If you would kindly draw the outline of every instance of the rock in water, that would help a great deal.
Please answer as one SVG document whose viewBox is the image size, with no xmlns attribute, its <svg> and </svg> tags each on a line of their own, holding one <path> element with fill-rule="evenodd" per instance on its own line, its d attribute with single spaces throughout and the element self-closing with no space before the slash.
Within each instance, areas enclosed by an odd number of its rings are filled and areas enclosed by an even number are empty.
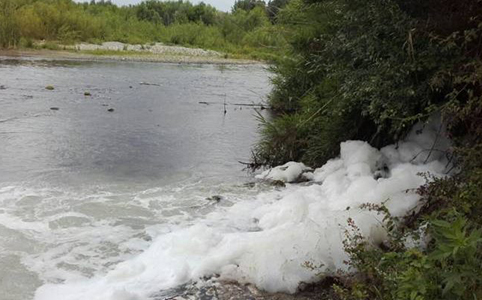
<svg viewBox="0 0 482 300">
<path fill-rule="evenodd" d="M 218 195 L 214 195 L 205 199 L 207 200 L 216 202 L 220 202 L 222 199 L 222 197 Z"/>
<path fill-rule="evenodd" d="M 277 187 L 286 187 L 286 185 L 284 181 L 280 180 L 274 180 L 270 182 L 271 185 Z"/>
</svg>

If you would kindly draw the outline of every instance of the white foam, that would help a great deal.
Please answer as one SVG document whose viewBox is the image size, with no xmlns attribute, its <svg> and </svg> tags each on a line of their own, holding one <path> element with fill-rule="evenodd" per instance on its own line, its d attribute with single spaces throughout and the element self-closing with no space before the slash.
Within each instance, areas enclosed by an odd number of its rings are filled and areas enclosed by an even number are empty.
<svg viewBox="0 0 482 300">
<path fill-rule="evenodd" d="M 338 269 L 347 269 L 343 261 L 347 259 L 342 246 L 348 218 L 352 218 L 368 241 L 374 244 L 382 242 L 386 235 L 381 226 L 381 217 L 375 213 L 360 209 L 359 205 L 365 203 L 386 204 L 393 215 L 401 216 L 417 206 L 419 198 L 415 190 L 426 181 L 417 174 L 421 172 L 428 172 L 442 177 L 446 162 L 441 152 L 437 151 L 428 156 L 438 130 L 436 126 L 426 127 L 423 134 L 417 134 L 418 126 L 406 140 L 401 143 L 378 150 L 361 141 L 348 141 L 341 144 L 341 156 L 330 161 L 311 175 L 315 184 L 304 186 L 289 185 L 284 191 L 265 192 L 238 202 L 230 207 L 219 207 L 204 218 L 198 219 L 195 225 L 174 227 L 154 239 L 148 249 L 132 259 L 122 262 L 104 276 L 100 275 L 84 280 L 68 280 L 63 284 L 46 284 L 38 289 L 35 296 L 35 300 L 117 300 L 122 299 L 135 300 L 146 299 L 160 290 L 169 288 L 216 272 L 223 278 L 256 284 L 259 288 L 272 292 L 295 292 L 300 282 L 310 282 L 316 280 L 319 273 L 329 274 Z M 306 169 L 305 165 L 290 163 L 284 168 L 263 176 L 273 179 L 289 181 L 298 176 Z M 449 142 L 439 138 L 436 148 L 447 147 Z M 306 267 L 306 261 L 320 267 L 314 270 Z"/>
<path fill-rule="evenodd" d="M 286 163 L 286 164 L 269 169 L 258 175 L 256 175 L 256 178 L 266 180 L 270 180 L 288 182 L 294 182 L 300 179 L 303 173 L 307 171 L 311 171 L 311 168 L 308 167 L 301 163 L 291 161 Z"/>
</svg>

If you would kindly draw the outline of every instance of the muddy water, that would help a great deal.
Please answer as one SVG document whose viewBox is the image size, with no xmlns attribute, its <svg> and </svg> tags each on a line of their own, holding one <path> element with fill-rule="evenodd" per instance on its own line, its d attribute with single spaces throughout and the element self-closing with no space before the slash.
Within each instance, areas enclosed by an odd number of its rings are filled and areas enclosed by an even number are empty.
<svg viewBox="0 0 482 300">
<path fill-rule="evenodd" d="M 120 262 L 130 259 L 149 247 L 152 238 L 175 227 L 192 224 L 215 208 L 206 198 L 212 195 L 223 195 L 223 201 L 217 205 L 227 206 L 258 192 L 242 183 L 252 180 L 237 161 L 248 161 L 251 147 L 257 140 L 257 122 L 252 107 L 238 105 L 262 102 L 270 89 L 268 72 L 261 66 L 230 66 L 190 65 L 120 62 L 85 62 L 0 58 L 0 300 L 31 299 L 38 287 L 45 283 L 56 283 L 103 275 Z M 50 84 L 54 90 L 46 89 Z"/>
</svg>

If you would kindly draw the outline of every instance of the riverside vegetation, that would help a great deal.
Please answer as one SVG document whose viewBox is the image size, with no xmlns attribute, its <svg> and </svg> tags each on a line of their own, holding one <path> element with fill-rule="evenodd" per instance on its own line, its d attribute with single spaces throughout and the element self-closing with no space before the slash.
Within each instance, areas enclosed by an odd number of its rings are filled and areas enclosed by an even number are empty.
<svg viewBox="0 0 482 300">
<path fill-rule="evenodd" d="M 221 13 L 205 4 L 194 5 L 184 2 L 166 2 L 148 1 L 135 6 L 118 7 L 107 2 L 76 4 L 69 0 L 0 0 L 0 40 L 3 47 L 27 46 L 39 39 L 67 42 L 83 41 L 96 42 L 113 40 L 131 43 L 160 42 L 196 46 L 274 60 L 274 89 L 269 99 L 270 105 L 278 116 L 270 122 L 261 118 L 263 139 L 256 147 L 253 156 L 253 166 L 276 165 L 295 160 L 317 167 L 339 154 L 339 142 L 351 139 L 364 140 L 379 148 L 402 139 L 415 123 L 425 121 L 434 114 L 442 115 L 441 134 L 446 134 L 452 141 L 452 147 L 446 153 L 453 165 L 450 178 L 432 178 L 431 174 L 420 174 L 427 178 L 427 184 L 419 188 L 422 206 L 404 218 L 394 218 L 385 207 L 366 204 L 365 208 L 383 214 L 389 238 L 383 245 L 369 245 L 358 232 L 357 225 L 349 220 L 352 231 L 348 232 L 345 247 L 352 259 L 348 263 L 354 271 L 328 280 L 332 299 L 482 299 L 482 94 L 482 0 L 447 1 L 443 0 L 414 1 L 409 0 L 296 0 L 266 3 L 248 0 L 237 2 L 231 13 Z M 404 242 L 407 236 L 417 239 L 420 235 L 430 237 L 426 247 L 408 248 Z"/>
<path fill-rule="evenodd" d="M 295 28 L 286 38 L 291 46 L 290 53 L 273 67 L 275 73 L 274 88 L 269 100 L 278 117 L 271 121 L 260 118 L 263 123 L 263 139 L 258 145 L 253 156 L 253 166 L 281 164 L 291 160 L 300 161 L 312 166 L 319 166 L 339 153 L 339 142 L 352 139 L 367 141 L 378 148 L 402 139 L 416 122 L 423 122 L 436 113 L 442 116 L 442 122 L 439 133 L 447 135 L 452 141 L 452 147 L 446 153 L 453 165 L 452 176 L 445 178 L 432 178 L 431 174 L 420 174 L 427 178 L 427 184 L 419 188 L 422 207 L 403 218 L 393 218 L 385 207 L 366 204 L 366 209 L 375 210 L 384 216 L 385 226 L 390 238 L 382 245 L 368 245 L 354 222 L 349 221 L 352 230 L 348 232 L 345 247 L 352 259 L 348 263 L 355 272 L 330 279 L 334 299 L 482 299 L 482 88 L 482 0 L 445 1 L 441 0 L 417 1 L 385 0 L 292 0 L 278 17 Z M 426 247 L 408 248 L 404 242 L 407 236 L 418 238 L 421 232 L 429 240 Z"/>
<path fill-rule="evenodd" d="M 195 5 L 182 0 L 164 2 L 149 0 L 136 5 L 119 7 L 108 1 L 101 0 L 88 3 L 76 3 L 71 0 L 0 0 L 0 46 L 6 48 L 30 48 L 35 46 L 35 41 L 44 40 L 42 48 L 59 49 L 59 44 L 70 44 L 78 42 L 100 43 L 107 41 L 117 41 L 132 44 L 143 44 L 159 42 L 176 45 L 190 46 L 221 51 L 235 56 L 248 57 L 258 59 L 273 60 L 281 54 L 288 45 L 281 34 L 282 30 L 276 23 L 278 10 L 285 5 L 286 0 L 274 0 L 267 5 L 260 1 L 240 0 L 234 5 L 231 13 L 218 12 L 214 7 L 201 3 Z"/>
</svg>

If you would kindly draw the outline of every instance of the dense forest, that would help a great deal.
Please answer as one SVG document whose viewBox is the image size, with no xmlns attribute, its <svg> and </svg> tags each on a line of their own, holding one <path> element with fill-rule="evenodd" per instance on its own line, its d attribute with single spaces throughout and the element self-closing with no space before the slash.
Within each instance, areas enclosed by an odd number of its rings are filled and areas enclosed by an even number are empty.
<svg viewBox="0 0 482 300">
<path fill-rule="evenodd" d="M 266 4 L 260 1 L 256 2 L 245 0 L 236 2 L 230 13 L 217 11 L 214 7 L 201 3 L 195 5 L 183 0 L 164 2 L 149 0 L 136 5 L 118 7 L 109 1 L 92 1 L 88 3 L 76 3 L 71 0 L 0 0 L 0 46 L 7 48 L 32 47 L 35 41 L 42 40 L 65 44 L 80 42 L 100 43 L 106 41 L 116 41 L 134 44 L 161 42 L 168 44 L 202 47 L 232 53 L 247 54 L 267 59 L 284 51 L 287 45 L 280 29 L 276 24 L 278 11 L 286 4 L 286 0 L 275 0 Z"/>
</svg>

